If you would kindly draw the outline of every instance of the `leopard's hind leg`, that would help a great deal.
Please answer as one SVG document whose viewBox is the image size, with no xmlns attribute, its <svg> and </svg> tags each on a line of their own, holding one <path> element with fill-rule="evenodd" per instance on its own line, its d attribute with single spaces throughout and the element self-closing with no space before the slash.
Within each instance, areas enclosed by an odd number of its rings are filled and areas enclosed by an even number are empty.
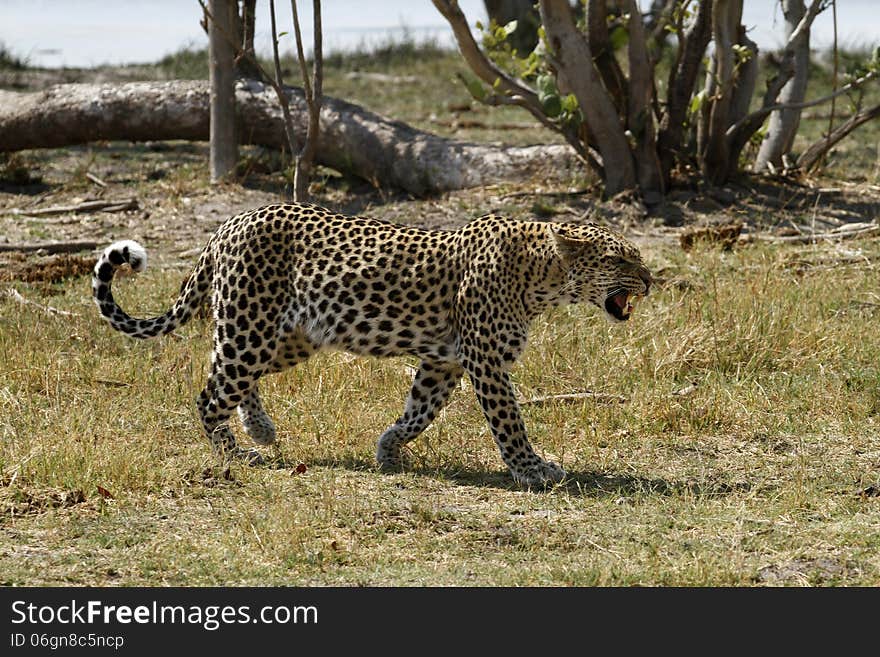
<svg viewBox="0 0 880 657">
<path fill-rule="evenodd" d="M 260 331 L 246 322 L 238 323 L 239 314 L 234 297 L 226 300 L 215 294 L 214 306 L 215 310 L 214 347 L 209 378 L 197 401 L 197 406 L 204 430 L 215 452 L 223 458 L 240 458 L 251 464 L 263 463 L 263 458 L 256 450 L 239 448 L 228 422 L 231 415 L 243 402 L 251 412 L 251 426 L 263 425 L 261 438 L 274 437 L 274 427 L 260 405 L 257 382 L 261 376 L 270 370 L 277 357 L 278 345 L 275 328 L 270 321 L 260 320 Z M 254 299 L 253 303 L 259 304 L 266 319 L 278 314 L 273 304 L 265 299 Z M 267 427 L 271 425 L 271 435 Z"/>
<path fill-rule="evenodd" d="M 276 432 L 274 423 L 264 409 L 258 390 L 258 384 L 255 382 L 250 392 L 241 402 L 238 407 L 238 414 L 245 431 L 258 445 L 269 445 L 275 442 Z M 293 332 L 289 338 L 283 340 L 283 345 L 276 358 L 264 374 L 277 373 L 307 360 L 318 349 L 305 336 L 300 330 Z"/>
</svg>

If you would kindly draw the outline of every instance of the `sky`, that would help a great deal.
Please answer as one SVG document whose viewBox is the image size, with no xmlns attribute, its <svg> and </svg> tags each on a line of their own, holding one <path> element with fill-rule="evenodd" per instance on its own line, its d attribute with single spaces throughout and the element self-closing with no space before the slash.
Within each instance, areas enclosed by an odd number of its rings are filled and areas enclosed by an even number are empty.
<svg viewBox="0 0 880 657">
<path fill-rule="evenodd" d="M 152 62 L 185 46 L 206 47 L 207 38 L 199 25 L 201 10 L 197 0 L 0 0 L 0 43 L 15 55 L 36 66 L 55 67 Z M 418 40 L 431 38 L 450 46 L 454 43 L 448 26 L 429 0 L 322 0 L 325 52 L 347 50 L 409 35 Z M 880 0 L 838 0 L 838 32 L 841 45 L 872 47 L 880 44 Z M 744 0 L 744 22 L 750 29 L 750 36 L 765 50 L 781 46 L 782 17 L 778 0 Z M 270 52 L 268 0 L 257 0 L 257 47 L 264 53 Z M 826 48 L 833 42 L 833 21 L 830 9 L 819 16 L 813 30 L 813 47 Z M 458 0 L 471 25 L 486 17 L 483 0 Z M 298 4 L 305 43 L 311 44 L 312 2 L 299 0 Z M 290 1 L 278 0 L 276 6 L 280 31 L 292 29 Z M 289 42 L 283 50 L 293 49 L 292 35 L 287 35 Z"/>
</svg>

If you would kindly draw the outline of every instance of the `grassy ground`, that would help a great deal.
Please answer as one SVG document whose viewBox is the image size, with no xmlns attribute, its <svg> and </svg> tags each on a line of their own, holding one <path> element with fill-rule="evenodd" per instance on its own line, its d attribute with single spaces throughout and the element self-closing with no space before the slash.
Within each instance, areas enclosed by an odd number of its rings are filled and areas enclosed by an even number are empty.
<svg viewBox="0 0 880 657">
<path fill-rule="evenodd" d="M 199 319 L 159 342 L 136 342 L 115 333 L 98 318 L 85 275 L 91 258 L 54 263 L 75 275 L 56 282 L 37 281 L 46 264 L 39 257 L 4 262 L 0 276 L 0 585 L 220 585 L 880 585 L 880 334 L 877 330 L 880 239 L 800 246 L 754 242 L 726 252 L 707 247 L 684 253 L 675 237 L 644 219 L 630 223 L 556 180 L 481 189 L 417 201 L 325 172 L 313 188 L 321 204 L 412 223 L 452 226 L 493 208 L 517 216 L 597 217 L 630 232 L 663 284 L 641 306 L 631 323 L 612 327 L 585 306 L 554 311 L 535 324 L 530 345 L 513 375 L 523 399 L 589 390 L 604 395 L 592 400 L 524 405 L 525 421 L 537 450 L 565 465 L 570 478 L 547 493 L 526 492 L 513 486 L 467 385 L 412 449 L 413 470 L 382 475 L 373 464 L 375 440 L 400 412 L 411 376 L 405 359 L 378 361 L 337 354 L 318 356 L 303 367 L 265 379 L 262 396 L 278 427 L 280 451 L 266 468 L 218 467 L 198 426 L 193 400 L 203 383 L 210 350 L 209 325 Z M 0 233 L 13 241 L 140 238 L 157 265 L 137 279 L 120 278 L 115 289 L 124 307 L 135 316 L 157 313 L 167 308 L 206 234 L 233 211 L 279 197 L 269 154 L 248 150 L 241 182 L 216 189 L 208 187 L 204 145 L 100 145 L 20 155 L 21 186 L 0 190 Z M 326 91 L 431 130 L 468 139 L 547 142 L 546 131 L 492 126 L 529 120 L 522 113 L 471 106 L 454 76 L 458 58 L 440 53 L 389 55 L 329 65 Z M 838 147 L 818 188 L 774 186 L 758 200 L 742 198 L 721 208 L 710 198 L 685 196 L 681 205 L 742 219 L 762 228 L 802 225 L 843 208 L 833 190 L 861 183 L 842 217 L 869 221 L 877 215 L 877 128 L 868 125 Z M 95 195 L 139 197 L 139 212 L 23 219 L 11 209 L 68 203 Z M 383 86 L 352 71 L 417 78 Z M 818 135 L 828 121 L 820 115 L 805 120 L 805 140 Z M 101 177 L 109 187 L 98 189 L 85 173 Z"/>
<path fill-rule="evenodd" d="M 24 297 L 73 314 L 55 316 L 7 297 L 0 301 L 0 467 L 3 471 L 0 564 L 4 584 L 238 584 L 714 585 L 789 584 L 875 585 L 880 583 L 880 444 L 876 439 L 880 400 L 880 333 L 876 332 L 878 240 L 842 249 L 749 247 L 733 253 L 707 250 L 688 255 L 662 247 L 645 249 L 648 262 L 672 281 L 643 303 L 636 319 L 621 328 L 608 325 L 587 308 L 557 310 L 536 324 L 529 351 L 514 375 L 523 398 L 588 390 L 626 398 L 524 407 L 534 444 L 566 466 L 570 479 L 547 493 L 521 492 L 510 483 L 469 389 L 458 391 L 451 405 L 412 449 L 415 467 L 409 474 L 381 474 L 373 466 L 374 439 L 397 417 L 410 380 L 405 361 L 356 359 L 341 354 L 320 356 L 301 368 L 265 380 L 263 396 L 279 427 L 281 455 L 271 468 L 215 467 L 192 408 L 209 356 L 209 326 L 198 321 L 160 342 L 136 342 L 114 333 L 96 318 L 85 278 L 47 287 L 14 284 Z M 136 315 L 159 311 L 172 299 L 183 271 L 162 269 L 119 282 L 119 297 Z"/>
</svg>

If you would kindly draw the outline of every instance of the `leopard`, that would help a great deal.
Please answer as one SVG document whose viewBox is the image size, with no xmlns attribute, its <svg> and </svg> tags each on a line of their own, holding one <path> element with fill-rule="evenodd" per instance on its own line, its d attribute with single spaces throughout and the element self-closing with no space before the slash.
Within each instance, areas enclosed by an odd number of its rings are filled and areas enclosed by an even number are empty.
<svg viewBox="0 0 880 657">
<path fill-rule="evenodd" d="M 115 330 L 139 340 L 166 335 L 187 322 L 204 307 L 211 307 L 213 342 L 208 378 L 196 401 L 199 419 L 214 452 L 228 462 L 237 458 L 254 465 L 266 462 L 259 448 L 276 442 L 276 426 L 263 407 L 258 384 L 262 377 L 299 365 L 321 350 L 338 350 L 369 357 L 413 356 L 419 361 L 402 414 L 378 439 L 375 457 L 381 469 L 398 470 L 411 460 L 404 447 L 422 433 L 446 405 L 463 376 L 467 376 L 504 464 L 517 484 L 530 488 L 554 486 L 567 476 L 563 467 L 538 455 L 529 440 L 510 371 L 525 349 L 532 321 L 552 307 L 581 303 L 593 305 L 613 324 L 629 320 L 636 302 L 647 296 L 654 279 L 635 244 L 613 229 L 591 222 L 559 222 L 511 218 L 491 212 L 453 229 L 433 229 L 359 216 L 347 216 L 313 204 L 288 202 L 267 205 L 228 217 L 209 238 L 168 311 L 150 318 L 132 318 L 116 302 L 110 286 L 117 270 L 126 265 L 135 273 L 146 270 L 148 253 L 136 240 L 120 240 L 107 247 L 97 259 L 92 276 L 92 295 L 101 315 Z M 255 446 L 240 448 L 228 423 L 235 411 Z"/>
</svg>

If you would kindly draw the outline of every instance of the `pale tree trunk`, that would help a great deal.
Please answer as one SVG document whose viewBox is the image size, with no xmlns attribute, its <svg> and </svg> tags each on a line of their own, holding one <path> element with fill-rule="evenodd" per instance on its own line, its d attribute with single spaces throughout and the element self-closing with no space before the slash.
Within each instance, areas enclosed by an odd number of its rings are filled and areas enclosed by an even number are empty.
<svg viewBox="0 0 880 657">
<path fill-rule="evenodd" d="M 557 74 L 560 86 L 570 90 L 577 99 L 590 133 L 602 158 L 606 194 L 611 196 L 620 192 L 637 189 L 637 177 L 635 163 L 614 102 L 602 83 L 600 75 L 594 65 L 589 43 L 582 32 L 577 29 L 572 11 L 567 0 L 540 0 L 540 11 L 551 54 L 558 66 Z"/>
<path fill-rule="evenodd" d="M 208 22 L 211 97 L 210 106 L 210 170 L 211 182 L 215 183 L 226 179 L 233 171 L 238 159 L 238 153 L 235 129 L 234 58 L 234 46 L 230 41 L 230 35 L 236 34 L 237 8 L 235 0 L 209 0 L 210 18 Z"/>
<path fill-rule="evenodd" d="M 320 116 L 321 127 L 315 154 L 316 162 L 360 177 L 375 185 L 399 187 L 418 197 L 504 181 L 518 181 L 578 170 L 581 165 L 574 151 L 567 145 L 500 147 L 445 139 L 376 114 L 350 103 L 324 96 Z M 39 148 L 54 148 L 99 141 L 208 140 L 210 91 L 206 81 L 139 82 L 122 84 L 61 84 L 38 93 L 0 92 L 0 152 Z M 238 81 L 236 88 L 237 127 L 242 143 L 257 144 L 276 149 L 287 147 L 282 112 L 274 89 L 260 81 Z M 284 87 L 296 140 L 304 141 L 309 119 L 306 101 L 301 88 Z"/>
<path fill-rule="evenodd" d="M 307 69 L 301 35 L 296 0 L 291 0 L 297 49 L 297 55 L 302 77 L 309 118 L 305 141 L 295 157 L 294 188 L 294 201 L 304 201 L 308 199 L 308 186 L 311 175 L 320 128 L 320 112 L 322 97 L 323 71 L 323 55 L 321 9 L 320 0 L 313 0 L 313 67 L 311 79 Z"/>
<path fill-rule="evenodd" d="M 790 152 L 798 130 L 801 113 L 800 109 L 787 108 L 775 111 L 770 116 L 767 134 L 761 145 L 754 166 L 754 171 L 761 171 L 772 167 L 779 170 L 784 169 L 783 156 Z M 778 101 L 783 104 L 800 103 L 805 99 L 809 70 L 809 39 L 810 31 L 806 30 L 796 43 L 791 44 L 793 63 L 793 76 L 785 85 L 779 95 Z M 803 18 L 807 9 L 803 0 L 782 0 L 782 8 L 785 20 L 786 40 L 788 42 Z"/>
<path fill-rule="evenodd" d="M 799 43 L 808 37 L 813 21 L 824 5 L 824 0 L 811 0 L 810 5 L 792 34 L 789 37 L 782 54 L 778 72 L 768 80 L 760 108 L 735 121 L 726 131 L 734 167 L 740 153 L 751 137 L 759 128 L 770 113 L 779 109 L 800 109 L 825 101 L 821 100 L 806 103 L 792 104 L 789 108 L 779 106 L 777 99 L 783 88 L 794 75 L 795 71 L 794 57 Z M 865 82 L 871 77 L 865 77 L 853 83 L 854 87 Z"/>
</svg>

